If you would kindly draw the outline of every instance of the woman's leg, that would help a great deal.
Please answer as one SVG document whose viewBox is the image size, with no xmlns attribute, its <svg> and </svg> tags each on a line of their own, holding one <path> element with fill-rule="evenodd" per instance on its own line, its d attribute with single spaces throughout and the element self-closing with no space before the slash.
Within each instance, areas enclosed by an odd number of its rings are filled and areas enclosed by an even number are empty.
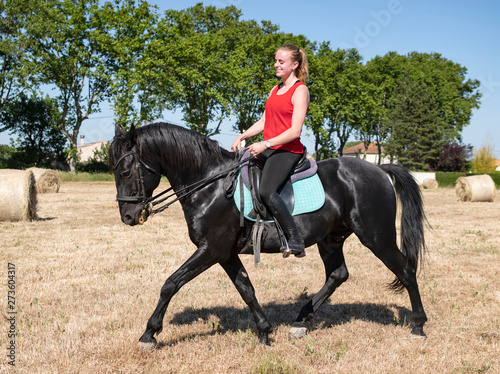
<svg viewBox="0 0 500 374">
<path fill-rule="evenodd" d="M 286 151 L 275 150 L 268 156 L 263 169 L 260 186 L 260 194 L 262 200 L 283 230 L 287 241 L 288 248 L 284 251 L 283 256 L 287 257 L 291 254 L 301 257 L 305 256 L 304 243 L 298 231 L 292 216 L 285 203 L 281 198 L 278 192 L 287 180 L 295 167 L 301 158 L 303 154 L 296 154 Z"/>
<path fill-rule="evenodd" d="M 265 160 L 261 178 L 260 192 L 264 202 L 273 193 L 279 191 L 285 183 L 300 160 L 303 155 L 281 150 L 270 150 L 264 152 L 262 155 Z"/>
</svg>

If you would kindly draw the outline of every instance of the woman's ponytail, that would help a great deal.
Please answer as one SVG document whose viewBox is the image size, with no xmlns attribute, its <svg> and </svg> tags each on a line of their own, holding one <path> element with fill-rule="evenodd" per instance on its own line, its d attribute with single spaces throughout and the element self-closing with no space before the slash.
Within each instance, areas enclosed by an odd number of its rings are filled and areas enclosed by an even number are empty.
<svg viewBox="0 0 500 374">
<path fill-rule="evenodd" d="M 279 48 L 279 50 L 284 50 L 290 52 L 290 55 L 293 62 L 298 62 L 298 66 L 295 71 L 295 74 L 299 80 L 305 83 L 309 76 L 308 61 L 304 49 L 300 49 L 292 43 L 286 43 Z"/>
</svg>

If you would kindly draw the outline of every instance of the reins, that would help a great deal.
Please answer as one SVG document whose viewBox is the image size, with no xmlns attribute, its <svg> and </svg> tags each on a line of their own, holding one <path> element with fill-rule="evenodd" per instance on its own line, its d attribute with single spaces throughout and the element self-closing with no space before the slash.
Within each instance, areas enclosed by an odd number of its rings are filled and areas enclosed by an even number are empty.
<svg viewBox="0 0 500 374">
<path fill-rule="evenodd" d="M 144 220 L 148 216 L 162 212 L 174 203 L 189 196 L 223 176 L 227 175 L 227 180 L 233 184 L 232 182 L 240 166 L 249 160 L 251 157 L 242 160 L 243 152 L 237 153 L 236 158 L 237 162 L 232 166 L 211 176 L 198 181 L 168 195 L 160 199 L 159 198 L 164 195 L 173 190 L 173 186 L 149 198 L 145 197 L 145 191 L 144 182 L 141 165 L 153 173 L 161 176 L 161 174 L 138 158 L 137 152 L 134 149 L 122 155 L 116 162 L 113 168 L 115 169 L 120 162 L 126 157 L 130 155 L 134 155 L 135 165 L 138 172 L 137 180 L 140 190 L 138 196 L 127 196 L 117 195 L 115 199 L 119 202 L 138 203 L 143 203 L 144 207 L 140 215 Z M 176 195 L 178 197 L 155 209 L 154 207 L 165 202 Z M 224 190 L 232 189 L 229 187 Z"/>
<path fill-rule="evenodd" d="M 252 158 L 250 157 L 242 160 L 243 153 L 237 154 L 237 162 L 231 167 L 216 174 L 198 181 L 179 190 L 170 194 L 162 199 L 158 200 L 157 199 L 174 189 L 171 187 L 148 199 L 144 202 L 148 215 L 160 213 L 179 200 L 187 197 L 198 191 L 207 185 L 226 175 L 228 180 L 231 181 L 235 175 L 240 166 Z M 177 194 L 177 197 L 156 209 L 153 209 L 153 207 L 166 201 Z"/>
</svg>

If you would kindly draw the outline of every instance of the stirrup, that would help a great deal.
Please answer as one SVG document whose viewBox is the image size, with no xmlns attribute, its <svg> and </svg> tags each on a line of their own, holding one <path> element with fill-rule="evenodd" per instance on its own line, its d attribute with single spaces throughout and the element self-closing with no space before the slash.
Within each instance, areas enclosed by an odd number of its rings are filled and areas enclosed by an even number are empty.
<svg viewBox="0 0 500 374">
<path fill-rule="evenodd" d="M 289 249 L 289 248 L 284 251 L 283 252 L 283 258 L 287 258 L 292 254 L 293 254 L 298 258 L 302 258 L 306 256 L 305 250 L 299 251 L 301 250 Z"/>
<path fill-rule="evenodd" d="M 280 250 L 283 256 L 283 258 L 287 258 L 292 254 L 296 256 L 298 258 L 306 257 L 305 248 L 301 250 L 293 249 L 289 248 L 288 243 L 288 242 L 285 237 L 284 239 L 285 241 L 284 245 L 283 242 Z"/>
</svg>

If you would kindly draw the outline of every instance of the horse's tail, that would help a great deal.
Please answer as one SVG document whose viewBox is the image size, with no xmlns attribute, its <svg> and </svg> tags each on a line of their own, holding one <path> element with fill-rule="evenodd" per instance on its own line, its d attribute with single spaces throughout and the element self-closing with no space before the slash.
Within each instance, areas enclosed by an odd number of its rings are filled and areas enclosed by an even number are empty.
<svg viewBox="0 0 500 374">
<path fill-rule="evenodd" d="M 393 182 L 394 188 L 402 206 L 401 213 L 401 241 L 400 245 L 402 253 L 417 271 L 419 263 L 422 260 L 426 250 L 424 231 L 424 222 L 427 222 L 423 206 L 423 201 L 421 191 L 415 180 L 408 170 L 400 165 L 390 164 L 380 165 L 381 169 L 389 175 Z M 390 285 L 390 288 L 396 291 L 401 291 L 405 288 L 397 277 Z"/>
</svg>

